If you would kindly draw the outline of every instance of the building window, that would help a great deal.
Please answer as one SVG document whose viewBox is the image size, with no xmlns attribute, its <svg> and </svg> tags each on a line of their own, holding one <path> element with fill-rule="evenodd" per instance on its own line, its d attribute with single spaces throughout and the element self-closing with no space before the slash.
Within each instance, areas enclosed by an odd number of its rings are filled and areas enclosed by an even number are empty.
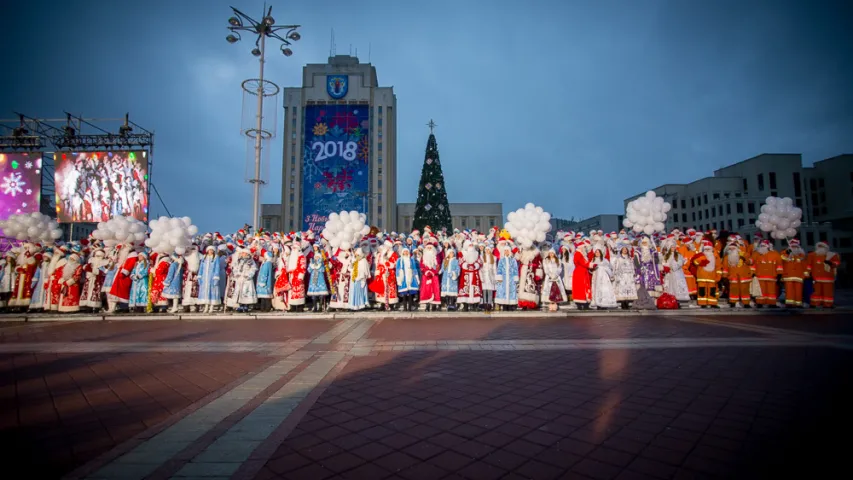
<svg viewBox="0 0 853 480">
<path fill-rule="evenodd" d="M 745 223 L 744 219 L 740 218 L 737 221 L 738 228 L 744 227 Z"/>
<path fill-rule="evenodd" d="M 822 190 L 819 194 L 820 202 L 821 204 L 825 204 L 826 202 L 826 192 Z"/>
<path fill-rule="evenodd" d="M 741 198 L 741 193 L 735 193 L 735 198 Z"/>
<path fill-rule="evenodd" d="M 809 183 L 810 183 L 810 190 L 813 191 L 817 190 L 817 183 L 816 179 L 812 178 Z"/>
<path fill-rule="evenodd" d="M 291 202 L 295 201 L 295 195 L 292 193 L 289 194 L 289 199 Z"/>
<path fill-rule="evenodd" d="M 695 208 L 695 199 L 693 198 L 689 199 L 691 200 L 691 208 Z"/>
<path fill-rule="evenodd" d="M 714 201 L 715 200 L 719 200 L 720 198 L 720 194 L 718 193 L 714 193 L 712 197 Z"/>
<path fill-rule="evenodd" d="M 716 209 L 712 207 L 710 210 L 710 215 L 708 215 L 708 211 L 706 208 L 706 214 L 707 218 L 717 217 L 716 216 Z"/>
<path fill-rule="evenodd" d="M 682 222 L 686 223 L 687 221 L 687 217 L 686 213 L 683 213 L 681 214 Z"/>
<path fill-rule="evenodd" d="M 291 137 L 292 135 L 292 139 L 296 139 L 296 133 L 294 132 L 292 132 Z"/>
<path fill-rule="evenodd" d="M 828 211 L 827 207 L 825 205 L 821 207 L 821 215 L 827 215 Z"/>
<path fill-rule="evenodd" d="M 806 240 L 807 238 L 806 245 L 808 246 L 812 246 L 815 244 L 814 237 L 814 233 L 810 231 L 806 233 Z"/>
<path fill-rule="evenodd" d="M 771 190 L 775 189 L 777 188 L 776 181 L 776 173 L 774 172 L 769 172 L 768 177 L 769 175 L 769 185 Z"/>
<path fill-rule="evenodd" d="M 737 202 L 736 205 L 736 213 L 741 214 L 743 214 L 744 213 L 743 204 L 742 202 Z"/>
<path fill-rule="evenodd" d="M 796 197 L 798 197 L 802 195 L 801 187 L 800 174 L 799 172 L 794 172 L 793 174 L 794 192 Z"/>
<path fill-rule="evenodd" d="M 697 218 L 696 220 L 696 212 L 694 212 L 696 211 L 692 212 L 692 221 L 695 222 L 696 222 Z"/>
<path fill-rule="evenodd" d="M 383 222 L 381 218 L 379 219 L 378 219 L 377 223 L 377 227 L 382 228 Z"/>
<path fill-rule="evenodd" d="M 719 216 L 723 216 L 723 207 L 722 205 L 718 205 L 718 214 Z"/>
<path fill-rule="evenodd" d="M 763 174 L 759 174 L 757 175 L 758 189 L 759 191 L 763 191 L 764 189 L 764 179 Z"/>
<path fill-rule="evenodd" d="M 383 162 L 382 158 L 380 155 L 377 160 L 378 160 L 378 164 L 381 165 Z"/>
<path fill-rule="evenodd" d="M 382 126 L 382 118 L 379 118 L 377 121 L 379 126 Z"/>
<path fill-rule="evenodd" d="M 728 230 L 731 231 L 733 230 L 733 223 L 731 219 L 729 219 L 728 221 L 727 219 Z"/>
<path fill-rule="evenodd" d="M 462 227 L 466 227 L 467 225 L 466 217 L 465 219 L 464 216 L 461 220 L 461 225 Z"/>
<path fill-rule="evenodd" d="M 475 222 L 475 226 L 476 228 L 480 228 L 481 224 L 481 220 L 480 217 L 476 217 Z"/>
<path fill-rule="evenodd" d="M 382 142 L 379 142 L 378 145 L 378 150 L 381 151 L 383 147 L 383 146 Z"/>
<path fill-rule="evenodd" d="M 377 208 L 377 212 L 378 214 L 382 214 L 382 205 L 378 205 Z"/>
<path fill-rule="evenodd" d="M 744 192 L 748 192 L 748 182 L 746 178 L 743 178 L 743 182 L 742 180 L 743 186 L 743 190 Z"/>
<path fill-rule="evenodd" d="M 778 196 L 778 192 L 774 190 L 771 190 L 771 196 Z"/>
<path fill-rule="evenodd" d="M 702 215 L 702 211 L 700 210 L 699 209 L 698 216 L 699 220 L 702 220 L 703 219 Z"/>
<path fill-rule="evenodd" d="M 686 202 L 683 198 L 680 202 L 681 204 L 681 209 L 686 209 Z"/>
<path fill-rule="evenodd" d="M 731 215 L 731 204 L 726 204 L 726 213 L 727 215 Z"/>
<path fill-rule="evenodd" d="M 824 180 L 823 178 L 819 178 L 818 181 L 818 187 L 820 188 L 824 188 Z"/>
<path fill-rule="evenodd" d="M 378 114 L 382 116 L 383 108 L 382 106 L 378 106 Z"/>
<path fill-rule="evenodd" d="M 802 203 L 802 199 L 800 198 L 796 198 L 795 203 L 797 207 L 802 209 L 803 204 Z"/>
<path fill-rule="evenodd" d="M 381 190 L 382 186 L 382 181 L 380 178 L 378 181 L 378 188 L 380 188 Z"/>
<path fill-rule="evenodd" d="M 382 175 L 382 167 L 379 167 L 377 173 L 380 175 Z"/>
<path fill-rule="evenodd" d="M 294 207 L 292 206 L 289 207 L 289 212 L 292 217 L 294 214 Z"/>
<path fill-rule="evenodd" d="M 754 214 L 756 210 L 755 208 L 755 204 L 752 202 L 748 202 L 747 205 L 748 208 L 747 209 L 749 214 Z"/>
</svg>

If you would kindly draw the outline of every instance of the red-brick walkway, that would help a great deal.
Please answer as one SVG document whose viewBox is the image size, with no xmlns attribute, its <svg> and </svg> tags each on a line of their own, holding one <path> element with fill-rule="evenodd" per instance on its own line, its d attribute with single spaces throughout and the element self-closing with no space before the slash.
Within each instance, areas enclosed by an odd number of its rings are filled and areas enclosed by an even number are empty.
<svg viewBox="0 0 853 480">
<path fill-rule="evenodd" d="M 842 314 L 776 317 L 715 315 L 617 317 L 596 315 L 565 318 L 507 318 L 483 316 L 451 318 L 306 320 L 126 321 L 51 323 L 0 323 L 0 440 L 9 467 L 35 478 L 57 478 L 70 473 L 88 479 L 143 478 L 419 479 L 682 478 L 831 478 L 831 469 L 846 468 L 845 439 L 853 423 L 853 389 L 845 388 L 853 363 L 850 319 Z"/>
<path fill-rule="evenodd" d="M 252 354 L 215 354 L 201 353 L 179 354 L 127 354 L 69 355 L 65 354 L 13 355 L 0 356 L 0 443 L 3 447 L 4 457 L 12 461 L 19 472 L 26 472 L 29 478 L 56 478 L 124 441 L 165 420 L 169 417 L 236 379 L 269 363 L 272 359 Z"/>
</svg>

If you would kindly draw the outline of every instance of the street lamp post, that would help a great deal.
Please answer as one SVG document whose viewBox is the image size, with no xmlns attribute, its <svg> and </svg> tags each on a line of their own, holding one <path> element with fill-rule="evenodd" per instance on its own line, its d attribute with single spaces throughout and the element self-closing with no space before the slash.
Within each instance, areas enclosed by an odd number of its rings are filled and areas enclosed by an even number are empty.
<svg viewBox="0 0 853 480">
<path fill-rule="evenodd" d="M 267 8 L 265 4 L 263 19 L 259 22 L 231 6 L 234 15 L 228 19 L 230 33 L 225 38 L 231 45 L 241 40 L 240 32 L 247 32 L 256 36 L 255 47 L 250 53 L 259 58 L 259 78 L 257 84 L 257 104 L 256 127 L 254 133 L 255 141 L 254 178 L 249 181 L 253 184 L 253 213 L 252 220 L 256 232 L 260 224 L 260 188 L 264 182 L 261 178 L 261 172 L 263 128 L 263 100 L 265 95 L 264 88 L 264 68 L 267 37 L 281 42 L 280 48 L 283 55 L 290 57 L 294 52 L 289 48 L 291 43 L 299 40 L 302 36 L 296 31 L 300 25 L 275 25 L 275 20 L 271 15 L 272 5 Z"/>
</svg>

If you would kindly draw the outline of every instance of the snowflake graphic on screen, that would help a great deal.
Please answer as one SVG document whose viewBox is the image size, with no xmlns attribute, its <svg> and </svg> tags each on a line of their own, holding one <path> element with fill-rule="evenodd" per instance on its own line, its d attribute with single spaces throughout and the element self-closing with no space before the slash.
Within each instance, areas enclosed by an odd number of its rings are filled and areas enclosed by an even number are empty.
<svg viewBox="0 0 853 480">
<path fill-rule="evenodd" d="M 21 174 L 17 173 L 12 173 L 7 177 L 3 177 L 3 181 L 0 184 L 0 188 L 2 188 L 4 194 L 10 195 L 14 197 L 19 193 L 24 192 L 22 187 L 26 185 L 24 181 L 21 178 Z"/>
<path fill-rule="evenodd" d="M 25 166 L 26 169 L 31 169 L 33 167 L 33 163 L 31 161 L 27 161 L 24 166 Z"/>
<path fill-rule="evenodd" d="M 25 192 L 26 195 L 31 195 L 32 193 L 32 189 L 26 189 Z"/>
</svg>

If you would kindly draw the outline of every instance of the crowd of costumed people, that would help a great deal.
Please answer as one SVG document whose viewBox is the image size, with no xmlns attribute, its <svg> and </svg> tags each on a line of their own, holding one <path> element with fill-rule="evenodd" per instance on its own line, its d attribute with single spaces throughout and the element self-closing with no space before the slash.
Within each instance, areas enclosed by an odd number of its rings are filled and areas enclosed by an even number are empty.
<svg viewBox="0 0 853 480">
<path fill-rule="evenodd" d="M 5 235 L 21 241 L 0 259 L 0 304 L 4 311 L 61 312 L 304 312 L 377 310 L 429 311 L 601 309 L 718 308 L 721 301 L 735 307 L 804 307 L 804 285 L 811 284 L 810 306 L 833 308 L 833 286 L 840 259 L 823 241 L 808 255 L 796 239 L 787 240 L 783 251 L 774 250 L 774 243 L 758 234 L 750 243 L 737 233 L 685 230 L 662 231 L 668 205 L 649 195 L 629 204 L 622 232 L 557 232 L 550 237 L 550 215 L 531 203 L 508 215 L 504 228 L 493 227 L 486 232 L 425 229 L 408 233 L 381 232 L 365 224 L 365 216 L 356 212 L 332 213 L 322 232 L 279 233 L 239 231 L 233 234 L 199 233 L 189 218 L 158 218 L 147 225 L 126 216 L 100 223 L 89 239 L 65 243 L 55 242 L 62 234 L 55 222 L 40 214 L 18 215 L 0 223 Z M 780 198 L 762 212 L 759 228 L 772 239 L 788 239 L 798 213 Z"/>
</svg>

